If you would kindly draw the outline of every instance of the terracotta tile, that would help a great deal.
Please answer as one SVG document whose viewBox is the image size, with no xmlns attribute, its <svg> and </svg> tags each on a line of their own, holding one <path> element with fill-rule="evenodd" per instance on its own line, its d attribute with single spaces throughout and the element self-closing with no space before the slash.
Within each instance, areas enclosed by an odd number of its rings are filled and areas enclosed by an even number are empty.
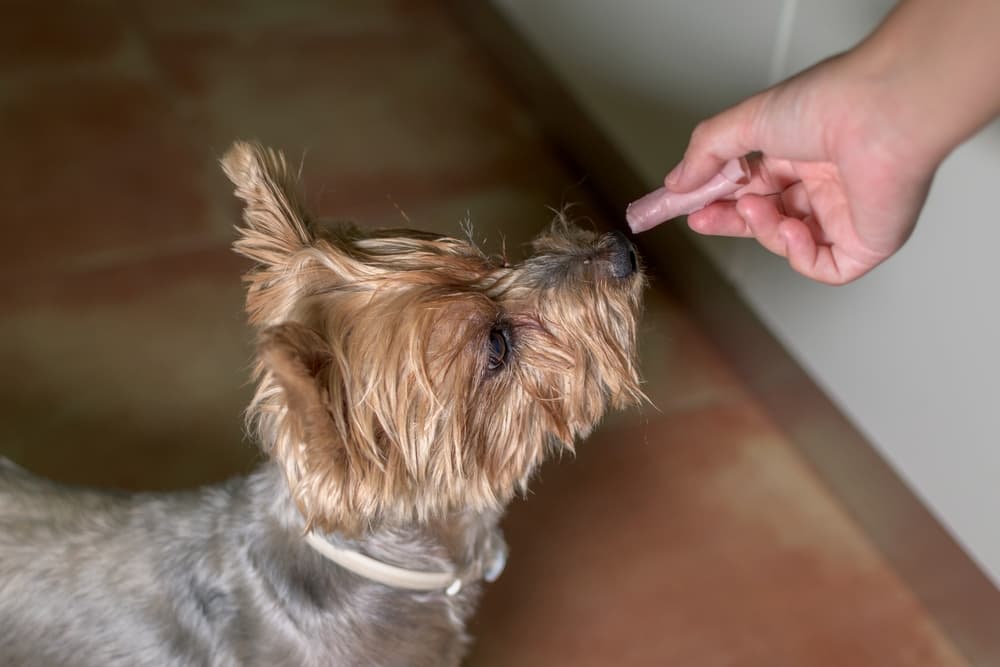
<svg viewBox="0 0 1000 667">
<path fill-rule="evenodd" d="M 1000 598 L 994 585 L 892 467 L 801 371 L 754 387 L 754 394 L 794 440 L 802 453 L 816 469 L 821 471 L 828 486 L 863 528 L 873 545 L 879 549 L 915 594 L 942 624 L 975 664 L 993 664 L 1000 648 L 995 629 L 995 619 L 1000 618 Z"/>
<path fill-rule="evenodd" d="M 187 255 L 69 276 L 34 289 L 30 299 L 0 317 L 0 364 L 17 383 L 4 383 L 0 400 L 0 455 L 9 456 L 33 470 L 61 481 L 136 489 L 172 488 L 213 481 L 247 469 L 257 456 L 254 447 L 243 441 L 241 414 L 249 399 L 250 332 L 244 323 L 239 266 L 225 247 L 197 258 Z"/>
<path fill-rule="evenodd" d="M 98 2 L 70 2 L 63 0 L 56 5 L 19 1 L 4 3 L 4 18 L 0 25 L 0 80 L 16 72 L 23 72 L 34 67 L 60 65 L 72 65 L 104 59 L 114 54 L 124 39 L 122 22 L 109 4 Z"/>
<path fill-rule="evenodd" d="M 159 249 L 146 255 L 138 254 L 118 257 L 97 267 L 70 269 L 39 275 L 33 280 L 20 283 L 0 282 L 0 322 L 25 311 L 36 310 L 60 310 L 66 312 L 84 312 L 92 308 L 137 303 L 147 299 L 155 299 L 160 291 L 186 281 L 197 280 L 229 291 L 241 289 L 240 276 L 252 266 L 250 262 L 236 255 L 227 243 L 215 242 L 171 249 Z"/>
<path fill-rule="evenodd" d="M 583 445 L 577 458 L 546 467 L 527 502 L 514 506 L 506 522 L 512 557 L 503 578 L 488 592 L 474 631 L 478 638 L 471 665 L 579 665 L 955 665 L 964 663 L 922 608 L 796 454 L 750 402 L 735 402 L 602 432 Z"/>
<path fill-rule="evenodd" d="M 4 225 L 17 253 L 6 255 L 2 272 L 22 272 L 27 269 L 54 270 L 100 253 L 140 251 L 179 239 L 203 237 L 213 229 L 207 223 L 207 206 L 199 174 L 215 165 L 196 157 L 184 127 L 179 126 L 168 99 L 141 79 L 96 75 L 59 80 L 46 79 L 0 106 L 0 139 L 7 158 L 0 162 L 0 197 L 5 203 Z"/>
<path fill-rule="evenodd" d="M 452 32 L 443 30 L 440 23 L 428 30 L 397 30 L 342 33 L 323 25 L 304 30 L 276 29 L 248 35 L 228 29 L 151 30 L 148 37 L 151 59 L 179 97 L 193 96 L 211 112 L 222 114 L 228 131 L 268 130 L 298 138 L 296 147 L 324 142 L 342 154 L 359 155 L 369 161 L 402 153 L 424 164 L 451 150 L 473 155 L 482 149 L 447 142 L 470 126 L 510 123 L 510 117 L 523 117 L 524 110 L 503 99 L 485 77 L 462 76 L 482 67 L 481 56 Z M 503 144 L 501 137 L 480 133 L 488 148 Z M 435 150 L 422 154 L 407 149 L 424 145 Z M 359 120 L 362 124 L 348 125 L 346 120 Z M 499 108 L 490 102 L 503 101 Z"/>
<path fill-rule="evenodd" d="M 690 316 L 667 294 L 657 287 L 657 280 L 654 272 L 651 288 L 647 290 L 644 314 L 640 330 L 640 366 L 644 381 L 644 390 L 653 405 L 640 408 L 640 416 L 655 420 L 658 414 L 668 414 L 697 408 L 717 402 L 747 397 L 745 389 Z M 609 418 L 610 423 L 616 423 L 618 417 L 612 413 Z M 625 419 L 636 419 L 630 413 Z"/>
<path fill-rule="evenodd" d="M 426 0 L 393 0 L 377 2 L 353 2 L 348 4 L 318 0 L 301 0 L 293 4 L 276 5 L 268 0 L 183 0 L 166 5 L 156 0 L 140 0 L 128 4 L 144 29 L 166 32 L 202 29 L 248 34 L 282 32 L 290 30 L 323 31 L 333 34 L 346 34 L 395 30 L 421 30 L 428 23 L 440 24 L 444 18 L 440 3 Z"/>
<path fill-rule="evenodd" d="M 530 117 L 499 88 L 473 44 L 459 37 L 435 7 L 415 28 L 404 22 L 349 30 L 330 22 L 239 33 L 224 25 L 197 29 L 149 27 L 150 56 L 181 102 L 189 106 L 190 121 L 203 138 L 201 143 L 221 153 L 234 138 L 254 138 L 283 149 L 293 162 L 306 155 L 303 176 L 308 196 L 321 213 L 338 217 L 398 219 L 396 206 L 406 211 L 503 187 L 548 194 L 544 203 L 557 207 L 567 186 L 564 171 L 557 161 L 536 159 L 545 152 L 545 142 Z M 214 191 L 228 194 L 228 185 L 219 179 Z"/>
</svg>

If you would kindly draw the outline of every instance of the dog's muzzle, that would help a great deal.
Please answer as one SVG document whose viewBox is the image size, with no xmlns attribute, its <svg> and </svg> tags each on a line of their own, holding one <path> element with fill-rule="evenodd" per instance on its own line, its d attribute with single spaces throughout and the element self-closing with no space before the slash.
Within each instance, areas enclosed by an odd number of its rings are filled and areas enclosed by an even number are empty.
<svg viewBox="0 0 1000 667">
<path fill-rule="evenodd" d="M 638 263 L 634 246 L 621 231 L 610 232 L 611 243 L 609 252 L 610 272 L 613 277 L 619 279 L 627 278 L 638 271 Z"/>
</svg>

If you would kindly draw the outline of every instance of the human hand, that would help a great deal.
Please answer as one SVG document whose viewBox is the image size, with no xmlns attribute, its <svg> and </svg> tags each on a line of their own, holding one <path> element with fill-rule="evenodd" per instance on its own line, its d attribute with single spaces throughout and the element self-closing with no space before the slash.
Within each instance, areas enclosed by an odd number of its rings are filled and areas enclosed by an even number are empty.
<svg viewBox="0 0 1000 667">
<path fill-rule="evenodd" d="M 694 131 L 682 162 L 665 178 L 665 185 L 672 192 L 690 192 L 716 175 L 728 160 L 759 150 L 762 156 L 750 160 L 752 174 L 749 184 L 737 191 L 731 200 L 719 201 L 689 215 L 688 224 L 694 231 L 711 235 L 754 237 L 768 250 L 787 258 L 793 268 L 807 277 L 830 284 L 844 284 L 862 276 L 897 251 L 912 232 L 935 171 L 944 154 L 934 144 L 922 144 L 907 125 L 909 111 L 899 107 L 904 101 L 884 78 L 870 74 L 863 59 L 852 52 L 820 64 L 700 124 Z"/>
</svg>

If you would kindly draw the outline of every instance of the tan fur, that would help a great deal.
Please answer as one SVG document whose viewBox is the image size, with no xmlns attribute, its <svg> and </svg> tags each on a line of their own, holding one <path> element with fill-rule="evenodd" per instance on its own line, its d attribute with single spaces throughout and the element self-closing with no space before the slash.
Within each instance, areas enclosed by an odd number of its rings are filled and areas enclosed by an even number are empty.
<svg viewBox="0 0 1000 667">
<path fill-rule="evenodd" d="M 635 359 L 635 340 L 643 278 L 640 270 L 619 281 L 608 275 L 612 239 L 577 228 L 560 218 L 533 245 L 533 254 L 517 267 L 485 254 L 468 241 L 409 231 L 363 232 L 347 225 L 328 229 L 310 220 L 296 194 L 294 177 L 281 154 L 254 144 L 236 143 L 222 162 L 246 208 L 235 249 L 258 264 L 248 275 L 247 311 L 260 332 L 259 387 L 248 414 L 266 450 L 283 468 L 296 504 L 312 527 L 354 535 L 372 527 L 441 519 L 459 511 L 498 511 L 520 490 L 551 448 L 573 448 L 576 439 L 587 435 L 608 407 L 634 403 L 642 399 Z M 510 334 L 509 363 L 490 371 L 488 360 L 491 330 Z"/>
</svg>

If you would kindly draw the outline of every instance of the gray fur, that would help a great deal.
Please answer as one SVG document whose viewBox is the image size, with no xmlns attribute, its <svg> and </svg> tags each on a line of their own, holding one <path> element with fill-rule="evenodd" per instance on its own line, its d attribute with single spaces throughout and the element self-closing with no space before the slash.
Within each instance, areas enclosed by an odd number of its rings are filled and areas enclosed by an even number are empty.
<svg viewBox="0 0 1000 667">
<path fill-rule="evenodd" d="M 0 665 L 51 667 L 317 665 L 410 667 L 459 665 L 467 640 L 463 627 L 482 590 L 476 576 L 455 596 L 397 590 L 363 579 L 324 559 L 303 541 L 303 521 L 290 500 L 280 470 L 269 462 L 250 476 L 200 490 L 174 494 L 120 494 L 64 487 L 35 477 L 0 458 Z M 368 535 L 352 545 L 379 559 L 413 569 L 441 570 L 450 564 L 479 576 L 504 547 L 495 515 L 456 517 L 439 527 L 397 529 Z"/>
</svg>

